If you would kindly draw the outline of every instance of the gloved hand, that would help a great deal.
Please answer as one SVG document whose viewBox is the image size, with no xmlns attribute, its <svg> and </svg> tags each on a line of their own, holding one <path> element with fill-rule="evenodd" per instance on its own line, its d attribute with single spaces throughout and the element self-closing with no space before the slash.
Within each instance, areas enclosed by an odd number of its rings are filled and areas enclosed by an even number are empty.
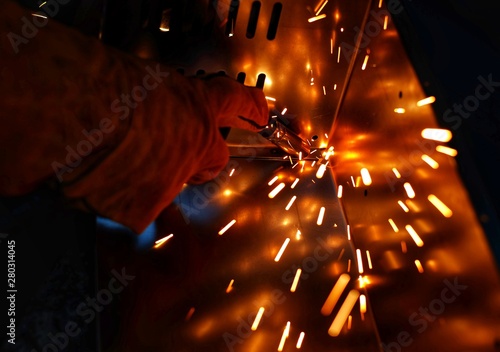
<svg viewBox="0 0 500 352">
<path fill-rule="evenodd" d="M 267 103 L 261 90 L 257 88 L 244 86 L 235 80 L 225 76 L 216 75 L 206 79 L 207 89 L 209 93 L 209 97 L 207 102 L 216 119 L 216 126 L 220 127 L 228 127 L 244 129 L 257 132 L 266 126 L 268 119 Z M 222 137 L 214 143 L 212 151 L 203 162 L 199 170 L 189 181 L 189 183 L 202 183 L 212 179 L 219 173 L 226 164 L 229 157 L 227 145 Z"/>
<path fill-rule="evenodd" d="M 0 14 L 0 93 L 0 195 L 14 196 L 32 191 L 45 182 L 52 182 L 75 205 L 116 221 L 140 234 L 175 197 L 186 182 L 201 183 L 215 177 L 228 161 L 228 148 L 219 131 L 219 127 L 233 127 L 257 131 L 267 123 L 268 115 L 267 103 L 261 89 L 247 87 L 228 77 L 216 77 L 205 79 L 184 77 L 173 69 L 154 62 L 143 60 L 104 46 L 97 39 L 89 38 L 52 20 L 47 24 L 39 27 L 33 36 L 24 40 L 12 41 L 12 33 L 22 36 L 24 23 L 33 19 L 30 12 L 9 1 L 1 0 L 3 10 Z"/>
</svg>

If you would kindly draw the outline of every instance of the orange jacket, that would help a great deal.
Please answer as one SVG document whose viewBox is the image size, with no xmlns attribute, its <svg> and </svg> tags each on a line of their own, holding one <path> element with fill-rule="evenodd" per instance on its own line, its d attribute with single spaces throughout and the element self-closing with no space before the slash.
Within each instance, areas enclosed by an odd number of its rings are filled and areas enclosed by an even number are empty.
<svg viewBox="0 0 500 352">
<path fill-rule="evenodd" d="M 142 232 L 175 197 L 185 183 L 201 183 L 215 177 L 228 161 L 228 149 L 219 132 L 220 127 L 243 128 L 256 131 L 267 123 L 268 109 L 262 90 L 244 86 L 229 78 L 219 77 L 206 80 L 184 77 L 171 68 L 158 63 L 136 58 L 109 47 L 53 20 L 37 17 L 11 1 L 0 0 L 0 153 L 0 195 L 11 196 L 26 194 L 47 181 L 57 186 L 66 198 L 127 226 L 138 233 Z"/>
</svg>

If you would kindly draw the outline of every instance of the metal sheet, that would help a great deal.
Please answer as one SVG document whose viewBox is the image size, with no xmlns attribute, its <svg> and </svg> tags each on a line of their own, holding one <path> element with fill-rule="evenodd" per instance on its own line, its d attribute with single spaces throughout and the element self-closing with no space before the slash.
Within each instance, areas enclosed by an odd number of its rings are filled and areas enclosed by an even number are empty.
<svg viewBox="0 0 500 352">
<path fill-rule="evenodd" d="M 251 4 L 242 0 L 233 36 L 222 39 L 214 52 L 201 57 L 190 69 L 225 70 L 231 75 L 246 71 L 248 84 L 255 84 L 258 73 L 265 72 L 272 81 L 263 87 L 267 95 L 276 98 L 276 105 L 298 115 L 304 139 L 319 136 L 313 147 L 335 147 L 323 178 L 317 177 L 320 161 L 325 166 L 324 149 L 312 153 L 306 161 L 289 158 L 255 135 L 233 130 L 228 138 L 232 157 L 226 169 L 213 181 L 197 187 L 187 187 L 157 221 L 155 240 L 171 233 L 175 235 L 160 248 L 140 252 L 132 244 L 108 235 L 101 238 L 102 272 L 122 264 L 138 277 L 121 296 L 122 328 L 110 339 L 109 350 L 202 351 L 276 351 L 288 321 L 291 329 L 283 351 L 294 351 L 300 332 L 305 332 L 303 351 L 391 351 L 458 350 L 492 351 L 500 329 L 500 287 L 497 272 L 480 226 L 459 179 L 453 159 L 439 153 L 419 136 L 422 128 L 437 126 L 430 106 L 417 107 L 414 103 L 425 96 L 391 22 L 364 46 L 357 57 L 337 62 L 330 49 L 330 38 L 335 30 L 334 51 L 342 43 L 350 45 L 367 12 L 368 2 L 329 2 L 323 10 L 329 17 L 313 23 L 306 22 L 314 5 L 305 1 L 283 1 L 283 10 L 276 40 L 270 41 L 264 38 L 273 3 L 263 2 L 254 40 L 244 38 Z M 359 299 L 353 307 L 351 323 L 342 324 L 340 336 L 332 337 L 327 332 L 351 288 L 367 296 L 367 312 L 361 315 Z M 342 273 L 350 274 L 350 281 L 330 316 L 321 315 L 321 307 Z M 427 200 L 432 192 L 453 210 L 453 216 L 447 219 Z M 292 277 L 299 267 L 305 272 L 295 293 L 290 291 Z M 404 226 L 409 225 L 422 237 L 424 247 L 418 247 Z M 436 171 L 420 159 L 424 151 L 440 164 Z M 249 330 L 260 307 L 266 308 L 256 331 Z M 410 200 L 403 189 L 403 180 L 411 183 L 417 196 Z M 365 185 L 359 172 L 364 167 L 371 173 L 372 184 Z M 291 239 L 279 261 L 274 260 L 286 238 Z M 282 182 L 285 187 L 271 199 L 268 194 Z M 391 167 L 398 167 L 404 178 L 396 180 Z M 326 214 L 321 225 L 316 224 L 322 206 Z M 237 221 L 220 236 L 218 232 L 233 220 Z M 378 2 L 368 8 L 381 16 Z M 396 234 L 387 219 L 391 218 L 399 228 Z M 405 213 L 396 201 L 401 200 L 410 210 Z M 294 194 L 297 198 L 288 211 L 286 207 Z M 343 198 L 337 198 L 338 186 L 343 186 Z M 370 13 L 367 22 L 381 23 Z M 393 112 L 397 107 L 406 109 L 405 115 Z M 424 272 L 420 273 L 414 261 L 418 259 Z M 301 179 L 292 190 L 294 179 Z M 315 79 L 311 86 L 311 68 Z"/>
<path fill-rule="evenodd" d="M 421 134 L 423 128 L 439 128 L 432 105 L 417 106 L 417 102 L 426 97 L 402 46 L 396 29 L 390 24 L 388 30 L 370 38 L 370 54 L 367 68 L 362 71 L 363 57 L 358 57 L 343 106 L 332 134 L 331 142 L 336 151 L 333 173 L 337 184 L 345 186 L 342 202 L 348 221 L 352 226 L 353 243 L 356 248 L 370 251 L 374 269 L 367 275 L 375 281 L 367 289 L 382 343 L 386 351 L 420 351 L 429 350 L 452 351 L 492 351 L 498 348 L 500 325 L 500 288 L 497 268 L 483 231 L 458 173 L 454 158 L 436 151 L 436 147 L 447 143 L 424 139 Z M 427 199 L 430 194 L 435 195 L 453 211 L 452 217 L 446 217 Z M 362 168 L 369 169 L 373 183 L 367 187 L 361 181 L 353 188 L 352 177 L 358 180 Z M 410 235 L 409 224 L 421 238 L 425 244 L 419 248 Z M 440 165 L 435 169 L 421 159 L 425 153 Z M 408 182 L 416 194 L 411 199 L 403 186 Z M 395 232 L 387 219 L 392 219 L 400 231 Z M 397 201 L 401 201 L 410 209 L 406 213 Z M 398 169 L 402 178 L 397 178 L 391 168 Z M 415 260 L 420 260 L 423 272 L 419 272 Z M 396 108 L 406 109 L 404 114 L 395 113 Z M 368 21 L 375 21 L 371 15 Z"/>
</svg>

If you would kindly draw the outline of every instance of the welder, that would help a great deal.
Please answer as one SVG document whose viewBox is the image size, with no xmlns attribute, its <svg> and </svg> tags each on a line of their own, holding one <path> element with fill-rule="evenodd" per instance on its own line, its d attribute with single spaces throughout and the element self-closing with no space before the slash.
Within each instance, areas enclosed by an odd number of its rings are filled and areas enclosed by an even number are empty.
<svg viewBox="0 0 500 352">
<path fill-rule="evenodd" d="M 97 39 L 89 37 L 56 21 L 41 17 L 11 1 L 0 0 L 0 195 L 9 197 L 26 194 L 45 184 L 61 193 L 71 206 L 89 211 L 123 224 L 138 233 L 142 232 L 175 197 L 185 183 L 203 183 L 215 177 L 229 159 L 228 148 L 219 128 L 230 127 L 259 131 L 268 123 L 268 107 L 262 89 L 244 86 L 231 78 L 214 75 L 203 78 L 185 77 L 172 68 L 154 61 L 145 60 L 106 46 Z"/>
</svg>

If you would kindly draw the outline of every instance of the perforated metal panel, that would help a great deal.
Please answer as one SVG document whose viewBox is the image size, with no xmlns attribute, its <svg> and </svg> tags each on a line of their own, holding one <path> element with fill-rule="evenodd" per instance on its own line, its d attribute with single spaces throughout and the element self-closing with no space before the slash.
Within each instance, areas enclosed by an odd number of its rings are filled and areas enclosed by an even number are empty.
<svg viewBox="0 0 500 352">
<path fill-rule="evenodd" d="M 252 86 L 260 85 L 258 81 L 260 75 L 265 75 L 263 88 L 271 106 L 281 111 L 286 108 L 288 114 L 295 118 L 302 138 L 310 140 L 312 147 L 325 147 L 344 90 L 349 78 L 350 66 L 355 57 L 354 52 L 355 40 L 367 11 L 370 1 L 320 1 L 316 2 L 304 0 L 294 1 L 236 1 L 222 0 L 212 2 L 207 6 L 213 6 L 217 16 L 213 30 L 214 39 L 211 46 L 199 49 L 194 60 L 187 66 L 183 63 L 187 75 L 194 75 L 199 70 L 210 72 L 224 71 L 232 77 L 244 77 L 244 84 Z M 230 145 L 270 144 L 262 138 L 254 140 L 251 135 L 242 131 L 232 131 L 227 140 Z M 343 51 L 339 47 L 344 42 Z"/>
</svg>

